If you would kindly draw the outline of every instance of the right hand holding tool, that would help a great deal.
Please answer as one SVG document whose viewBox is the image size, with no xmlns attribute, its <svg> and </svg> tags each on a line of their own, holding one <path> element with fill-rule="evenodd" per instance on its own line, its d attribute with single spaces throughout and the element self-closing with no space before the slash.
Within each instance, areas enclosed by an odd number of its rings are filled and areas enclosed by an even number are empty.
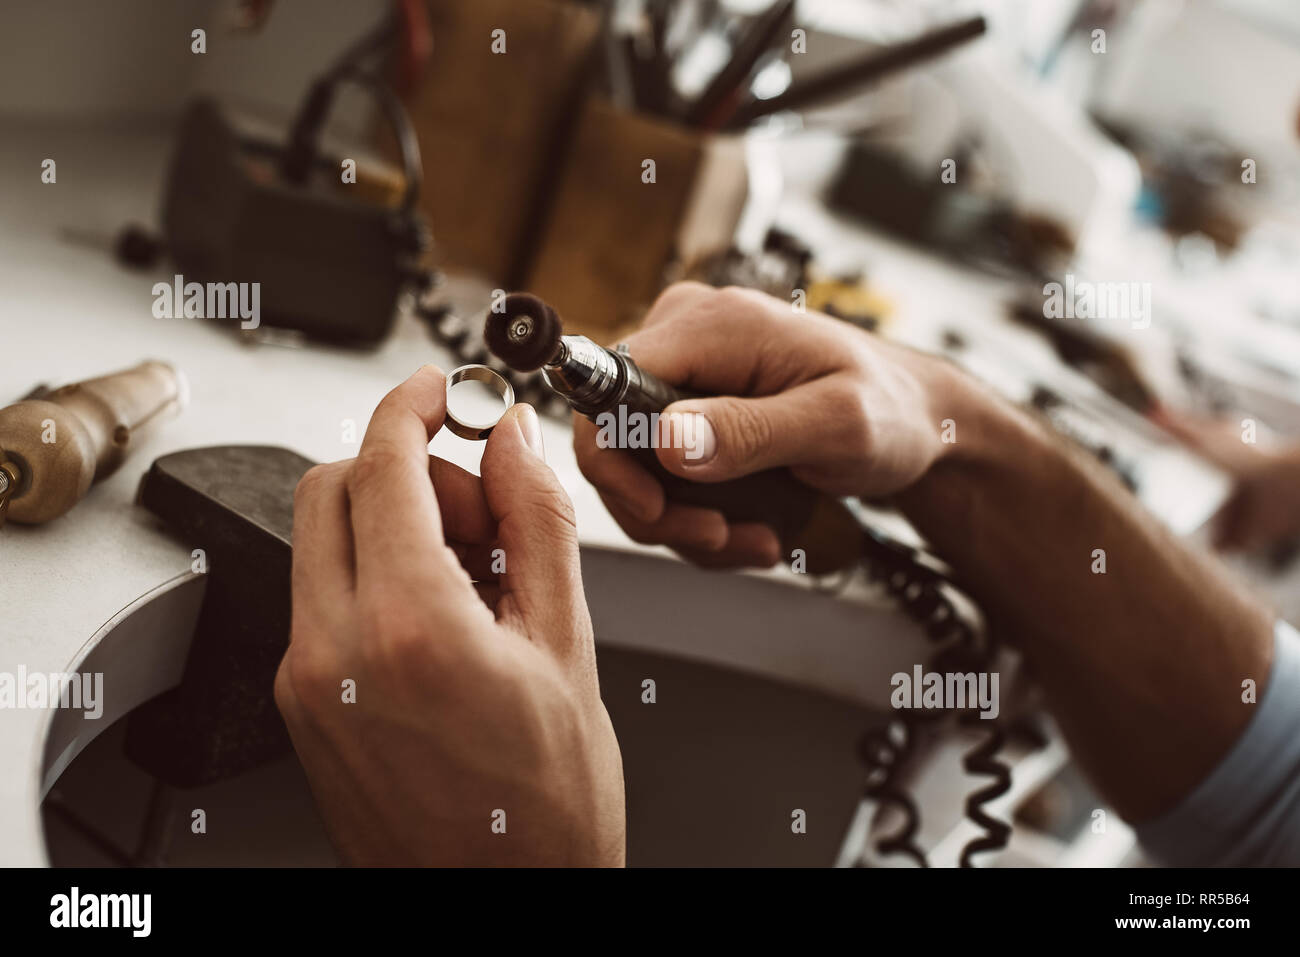
<svg viewBox="0 0 1300 957">
<path fill-rule="evenodd" d="M 681 282 L 663 292 L 627 345 L 637 363 L 665 382 L 712 397 L 690 398 L 670 405 L 664 415 L 697 415 L 695 448 L 658 447 L 659 462 L 671 473 L 696 482 L 717 483 L 776 467 L 786 467 L 805 484 L 835 496 L 885 497 L 910 485 L 956 445 L 941 442 L 944 396 L 960 382 L 948 364 L 875 338 L 826 316 L 796 313 L 789 304 L 755 291 Z M 578 463 L 624 530 L 638 542 L 669 545 L 691 560 L 703 565 L 767 567 L 786 557 L 777 536 L 765 524 L 728 521 L 721 511 L 671 502 L 656 479 L 623 450 L 598 447 L 596 425 L 575 416 L 575 447 Z"/>
</svg>

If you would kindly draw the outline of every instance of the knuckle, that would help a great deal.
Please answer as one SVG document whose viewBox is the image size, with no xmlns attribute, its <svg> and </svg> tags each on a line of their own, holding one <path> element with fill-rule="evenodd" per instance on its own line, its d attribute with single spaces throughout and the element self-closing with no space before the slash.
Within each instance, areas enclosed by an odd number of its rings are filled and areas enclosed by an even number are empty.
<svg viewBox="0 0 1300 957">
<path fill-rule="evenodd" d="M 663 543 L 660 538 L 640 525 L 626 521 L 620 518 L 619 523 L 625 534 L 635 543 L 645 545 L 655 545 Z"/>
<path fill-rule="evenodd" d="M 737 285 L 729 285 L 713 290 L 713 304 L 720 309 L 740 309 L 751 305 L 753 300 L 751 291 Z"/>
<path fill-rule="evenodd" d="M 371 603 L 362 612 L 364 636 L 360 644 L 360 651 L 368 667 L 384 672 L 401 674 L 409 672 L 433 653 L 436 644 L 432 641 L 428 623 L 409 611 L 399 607 L 375 605 Z"/>
<path fill-rule="evenodd" d="M 715 289 L 712 304 L 715 311 L 720 314 L 743 314 L 756 321 L 768 322 L 778 320 L 786 315 L 788 309 L 773 310 L 771 306 L 778 301 L 758 290 L 734 285 Z"/>
<path fill-rule="evenodd" d="M 324 703 L 332 699 L 339 675 L 333 656 L 323 652 L 313 643 L 299 640 L 292 643 L 281 664 L 274 687 L 276 702 L 283 713 L 288 705 L 297 705 L 308 713 L 317 713 Z"/>
<path fill-rule="evenodd" d="M 874 443 L 875 421 L 871 400 L 865 389 L 853 382 L 844 382 L 837 387 L 834 399 L 835 412 L 846 435 L 845 441 L 853 450 L 869 456 Z"/>
<path fill-rule="evenodd" d="M 647 314 L 647 324 L 670 318 L 678 314 L 684 309 L 688 309 L 714 293 L 714 288 L 696 281 L 685 280 L 672 283 L 658 295 Z"/>
<path fill-rule="evenodd" d="M 319 495 L 330 479 L 331 471 L 327 465 L 315 465 L 304 474 L 295 488 L 294 495 L 294 503 L 295 507 L 302 505 Z"/>
<path fill-rule="evenodd" d="M 377 596 L 373 594 L 359 596 L 359 610 L 364 644 L 388 644 L 402 648 L 415 644 L 415 640 L 423 631 L 423 623 L 418 615 L 412 612 L 406 602 L 392 600 L 385 596 Z"/>
<path fill-rule="evenodd" d="M 643 522 L 630 516 L 627 507 L 617 500 L 598 490 L 603 503 L 628 538 L 637 543 L 648 545 L 661 544 L 662 540 L 655 534 L 656 524 Z"/>
<path fill-rule="evenodd" d="M 754 403 L 741 400 L 728 400 L 724 407 L 725 434 L 724 439 L 727 457 L 735 464 L 744 464 L 757 458 L 772 444 L 772 430 L 770 422 L 756 407 Z"/>
<path fill-rule="evenodd" d="M 383 482 L 401 463 L 401 456 L 387 444 L 378 444 L 365 449 L 354 461 L 348 473 L 347 480 L 348 490 L 353 493 L 363 492 Z"/>
<path fill-rule="evenodd" d="M 870 339 L 864 336 L 844 337 L 843 346 L 839 351 L 843 359 L 843 367 L 857 374 L 868 375 L 872 373 L 877 361 L 872 348 L 873 344 Z M 838 320 L 829 320 L 841 324 Z"/>
<path fill-rule="evenodd" d="M 439 675 L 453 673 L 464 663 L 470 624 L 457 614 L 435 614 L 421 606 L 402 601 L 363 599 L 358 612 L 363 636 L 358 644 L 361 662 L 367 672 L 382 675 L 388 681 L 407 682 L 417 675 L 423 684 L 428 684 Z"/>
<path fill-rule="evenodd" d="M 546 529 L 548 535 L 576 533 L 577 526 L 575 510 L 569 496 L 558 486 L 535 491 L 524 505 L 538 526 Z"/>
<path fill-rule="evenodd" d="M 293 689 L 287 661 L 287 653 L 277 670 L 273 685 L 273 697 L 279 711 L 287 718 L 296 710 L 296 696 Z"/>
</svg>

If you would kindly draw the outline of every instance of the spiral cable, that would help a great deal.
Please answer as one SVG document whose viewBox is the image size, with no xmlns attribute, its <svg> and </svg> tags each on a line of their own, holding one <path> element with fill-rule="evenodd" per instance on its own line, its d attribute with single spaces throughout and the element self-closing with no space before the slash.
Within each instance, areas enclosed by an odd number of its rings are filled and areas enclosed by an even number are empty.
<svg viewBox="0 0 1300 957">
<path fill-rule="evenodd" d="M 968 773 L 988 776 L 994 779 L 990 784 L 969 794 L 964 805 L 966 817 L 985 830 L 985 834 L 969 841 L 962 850 L 960 861 L 961 867 L 973 867 L 972 858 L 974 854 L 1004 848 L 1012 831 L 1010 825 L 989 815 L 984 808 L 986 804 L 1009 791 L 1011 784 L 1010 768 L 995 758 L 1006 738 L 1000 728 L 989 726 L 983 741 L 965 755 L 962 766 Z M 961 719 L 965 725 L 987 724 L 974 714 L 968 714 Z"/>
<path fill-rule="evenodd" d="M 909 858 L 920 867 L 929 866 L 924 852 L 914 841 L 920 823 L 918 810 L 910 796 L 899 786 L 897 778 L 912 750 L 914 730 L 912 721 L 900 717 L 888 720 L 882 726 L 864 733 L 858 744 L 859 756 L 867 770 L 867 780 L 863 794 L 881 808 L 892 808 L 901 814 L 904 822 L 895 833 L 878 838 L 875 849 L 882 855 L 900 854 Z M 860 854 L 855 865 L 861 866 L 864 857 Z"/>
<path fill-rule="evenodd" d="M 880 584 L 900 609 L 921 627 L 936 648 L 926 667 L 935 672 L 962 672 L 986 670 L 992 665 L 997 647 L 990 637 L 981 642 L 972 626 L 964 620 L 944 588 L 953 586 L 944 574 L 919 562 L 917 550 L 872 532 L 868 535 L 866 552 L 860 564 L 870 581 Z M 928 866 L 926 855 L 914 840 L 920 824 L 919 809 L 898 781 L 915 748 L 917 734 L 923 724 L 947 717 L 943 711 L 900 711 L 860 737 L 857 751 L 867 773 L 863 794 L 881 809 L 892 809 L 902 815 L 903 823 L 893 833 L 877 838 L 873 847 L 880 856 L 903 855 L 922 867 Z M 992 782 L 967 796 L 964 815 L 983 831 L 964 846 L 960 859 L 961 867 L 971 867 L 974 854 L 1006 847 L 1011 827 L 989 815 L 984 805 L 1010 790 L 1010 768 L 996 757 L 1005 740 L 1003 732 L 969 710 L 960 719 L 963 726 L 987 731 L 985 738 L 963 757 L 965 771 L 993 778 Z M 865 864 L 865 845 L 855 862 L 856 867 Z"/>
</svg>

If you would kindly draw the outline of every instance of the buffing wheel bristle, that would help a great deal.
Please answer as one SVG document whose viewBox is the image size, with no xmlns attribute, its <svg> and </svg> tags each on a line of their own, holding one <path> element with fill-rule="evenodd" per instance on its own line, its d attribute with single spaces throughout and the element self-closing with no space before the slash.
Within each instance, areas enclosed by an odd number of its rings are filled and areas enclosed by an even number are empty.
<svg viewBox="0 0 1300 957">
<path fill-rule="evenodd" d="M 557 352 L 563 330 L 559 317 L 551 307 L 535 296 L 524 293 L 515 293 L 506 297 L 503 308 L 499 311 L 489 310 L 485 324 L 484 337 L 489 350 L 515 371 L 527 372 L 537 370 L 547 363 Z"/>
</svg>

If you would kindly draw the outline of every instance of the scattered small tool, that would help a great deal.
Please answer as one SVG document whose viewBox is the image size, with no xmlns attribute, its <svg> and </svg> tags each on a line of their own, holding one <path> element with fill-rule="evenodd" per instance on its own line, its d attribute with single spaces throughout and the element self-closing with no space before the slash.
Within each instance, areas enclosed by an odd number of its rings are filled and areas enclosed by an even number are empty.
<svg viewBox="0 0 1300 957">
<path fill-rule="evenodd" d="M 111 251 L 118 262 L 127 267 L 138 270 L 146 270 L 157 264 L 165 249 L 161 239 L 138 224 L 130 223 L 113 235 L 79 225 L 61 228 L 60 234 L 66 240 L 78 244 Z"/>
<path fill-rule="evenodd" d="M 92 483 L 114 472 L 147 429 L 176 414 L 186 402 L 185 379 L 170 364 L 150 360 L 130 369 L 68 385 L 0 409 L 0 523 L 6 518 L 20 524 L 41 524 L 64 515 L 87 493 Z"/>
<path fill-rule="evenodd" d="M 932 30 L 916 37 L 870 53 L 846 64 L 830 68 L 806 80 L 796 82 L 780 95 L 764 100 L 753 100 L 736 110 L 726 121 L 725 128 L 735 130 L 749 125 L 761 117 L 777 112 L 812 108 L 837 98 L 851 95 L 886 76 L 900 72 L 946 52 L 984 34 L 988 28 L 984 17 L 976 16 Z"/>
<path fill-rule="evenodd" d="M 723 125 L 735 110 L 748 90 L 747 83 L 763 56 L 775 46 L 783 26 L 793 22 L 795 0 L 777 0 L 768 10 L 753 18 L 740 37 L 729 61 L 690 108 L 685 118 L 688 125 L 716 129 Z"/>
</svg>

